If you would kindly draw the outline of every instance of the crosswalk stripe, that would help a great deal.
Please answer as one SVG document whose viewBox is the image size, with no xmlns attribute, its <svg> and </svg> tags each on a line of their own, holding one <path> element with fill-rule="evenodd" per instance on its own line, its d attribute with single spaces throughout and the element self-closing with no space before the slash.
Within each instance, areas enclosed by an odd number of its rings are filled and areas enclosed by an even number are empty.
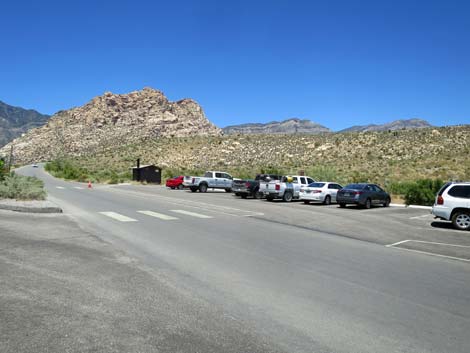
<svg viewBox="0 0 470 353">
<path fill-rule="evenodd" d="M 197 213 L 184 210 L 171 210 L 169 211 L 173 212 L 186 215 L 191 216 L 198 218 L 202 218 L 206 219 L 209 218 L 213 218 L 213 217 Z"/>
<path fill-rule="evenodd" d="M 139 213 L 153 217 L 155 217 L 164 220 L 177 220 L 178 218 L 171 216 L 155 212 L 151 211 L 136 211 Z"/>
<path fill-rule="evenodd" d="M 56 186 L 57 189 L 66 189 L 64 187 L 60 186 Z"/>
<path fill-rule="evenodd" d="M 98 212 L 101 214 L 119 221 L 124 222 L 135 222 L 138 220 L 113 212 Z"/>
</svg>

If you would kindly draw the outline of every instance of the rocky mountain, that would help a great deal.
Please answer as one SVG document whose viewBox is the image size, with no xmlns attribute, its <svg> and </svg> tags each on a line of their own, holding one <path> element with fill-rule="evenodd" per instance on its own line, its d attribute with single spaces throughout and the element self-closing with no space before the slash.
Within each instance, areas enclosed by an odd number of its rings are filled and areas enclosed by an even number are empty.
<svg viewBox="0 0 470 353">
<path fill-rule="evenodd" d="M 30 129 L 44 125 L 50 116 L 41 114 L 34 110 L 29 110 L 12 106 L 0 101 L 0 146 L 3 146 L 15 138 L 21 135 Z"/>
<path fill-rule="evenodd" d="M 14 157 L 16 162 L 21 163 L 49 160 L 65 154 L 78 156 L 85 155 L 101 150 L 112 150 L 123 145 L 157 137 L 184 137 L 198 135 L 221 135 L 221 130 L 211 123 L 206 117 L 201 107 L 193 99 L 183 99 L 176 102 L 169 101 L 162 92 L 151 88 L 145 88 L 140 91 L 135 91 L 128 94 L 115 94 L 108 92 L 101 96 L 96 97 L 83 106 L 59 112 L 52 116 L 44 126 L 30 130 L 23 136 L 16 139 L 0 150 L 0 155 L 6 155 L 10 149 L 10 144 L 14 146 Z"/>
<path fill-rule="evenodd" d="M 280 122 L 274 121 L 267 123 L 251 123 L 228 126 L 223 129 L 224 134 L 293 134 L 297 133 L 302 134 L 318 134 L 331 132 L 331 130 L 321 125 L 305 119 L 292 118 Z"/>
<path fill-rule="evenodd" d="M 380 125 L 372 124 L 359 126 L 359 125 L 355 126 L 339 131 L 340 132 L 359 132 L 378 131 L 399 130 L 403 129 L 407 129 L 428 128 L 433 126 L 425 120 L 419 119 L 414 118 L 416 119 L 398 120 L 384 124 Z"/>
</svg>

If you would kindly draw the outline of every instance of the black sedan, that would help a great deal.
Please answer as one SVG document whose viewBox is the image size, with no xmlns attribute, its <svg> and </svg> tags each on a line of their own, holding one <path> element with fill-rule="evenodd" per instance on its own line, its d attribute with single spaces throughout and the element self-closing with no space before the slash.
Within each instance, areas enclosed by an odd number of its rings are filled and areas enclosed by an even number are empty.
<svg viewBox="0 0 470 353">
<path fill-rule="evenodd" d="M 364 207 L 368 209 L 373 205 L 383 205 L 384 207 L 388 207 L 390 203 L 391 199 L 389 194 L 376 184 L 362 183 L 357 183 L 355 184 L 350 184 L 339 190 L 337 194 L 337 202 L 340 207 L 344 207 L 348 204 L 356 204 L 360 206 Z"/>
</svg>

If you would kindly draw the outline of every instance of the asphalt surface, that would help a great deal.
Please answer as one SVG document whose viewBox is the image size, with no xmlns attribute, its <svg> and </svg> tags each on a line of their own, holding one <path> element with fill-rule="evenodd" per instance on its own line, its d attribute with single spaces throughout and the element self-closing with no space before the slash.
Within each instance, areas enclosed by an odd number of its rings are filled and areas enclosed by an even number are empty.
<svg viewBox="0 0 470 353">
<path fill-rule="evenodd" d="M 181 310 L 215 336 L 220 337 L 233 333 L 222 351 L 247 351 L 328 352 L 470 352 L 470 292 L 469 233 L 453 231 L 446 223 L 432 221 L 428 211 L 397 208 L 343 209 L 313 205 L 274 203 L 256 200 L 240 200 L 229 194 L 216 192 L 203 194 L 169 190 L 160 187 L 127 185 L 99 186 L 87 189 L 86 184 L 70 183 L 52 178 L 41 169 L 25 167 L 18 172 L 37 176 L 44 180 L 51 200 L 63 208 L 66 217 L 71 216 L 84 231 L 97 236 L 150 270 L 152 281 L 162 281 L 177 294 L 184 293 L 192 300 L 210 304 L 200 310 L 192 310 L 191 303 Z M 248 341 L 223 319 L 213 321 L 205 311 L 213 308 L 223 317 L 230 317 L 240 330 L 251 335 L 252 348 L 243 345 Z M 209 351 L 194 341 L 190 348 L 180 350 L 168 348 L 160 351 Z M 149 336 L 161 334 L 158 327 Z M 137 297 L 141 291 L 136 287 Z"/>
</svg>

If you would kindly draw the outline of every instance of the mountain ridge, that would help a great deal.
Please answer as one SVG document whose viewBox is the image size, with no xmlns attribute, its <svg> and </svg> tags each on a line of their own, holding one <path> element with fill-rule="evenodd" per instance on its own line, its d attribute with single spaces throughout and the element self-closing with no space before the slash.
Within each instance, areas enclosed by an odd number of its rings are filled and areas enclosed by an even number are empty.
<svg viewBox="0 0 470 353">
<path fill-rule="evenodd" d="M 249 123 L 227 126 L 221 129 L 226 134 L 291 134 L 295 133 L 310 134 L 328 133 L 332 132 L 330 129 L 324 126 L 307 119 L 290 118 L 282 121 L 273 121 L 266 123 Z"/>
<path fill-rule="evenodd" d="M 42 114 L 33 109 L 26 109 L 19 107 L 10 105 L 0 100 L 0 147 L 6 144 L 31 129 L 43 125 L 51 117 L 48 115 Z"/>
<path fill-rule="evenodd" d="M 381 131 L 407 129 L 429 128 L 434 126 L 427 121 L 423 119 L 415 118 L 409 119 L 400 119 L 392 121 L 387 123 L 381 124 L 355 125 L 345 129 L 338 131 L 339 133 L 352 132 L 358 132 Z"/>
<path fill-rule="evenodd" d="M 125 94 L 115 94 L 107 92 L 100 96 L 95 97 L 82 106 L 60 111 L 53 115 L 43 126 L 29 130 L 25 135 L 14 140 L 0 150 L 0 155 L 6 155 L 9 148 L 13 145 L 15 161 L 40 161 L 53 159 L 65 155 L 87 155 L 102 149 L 111 149 L 134 142 L 157 137 L 184 137 L 198 135 L 221 135 L 222 131 L 208 120 L 199 104 L 194 100 L 187 98 L 172 102 L 161 91 L 147 87 L 139 91 L 135 91 Z"/>
</svg>

